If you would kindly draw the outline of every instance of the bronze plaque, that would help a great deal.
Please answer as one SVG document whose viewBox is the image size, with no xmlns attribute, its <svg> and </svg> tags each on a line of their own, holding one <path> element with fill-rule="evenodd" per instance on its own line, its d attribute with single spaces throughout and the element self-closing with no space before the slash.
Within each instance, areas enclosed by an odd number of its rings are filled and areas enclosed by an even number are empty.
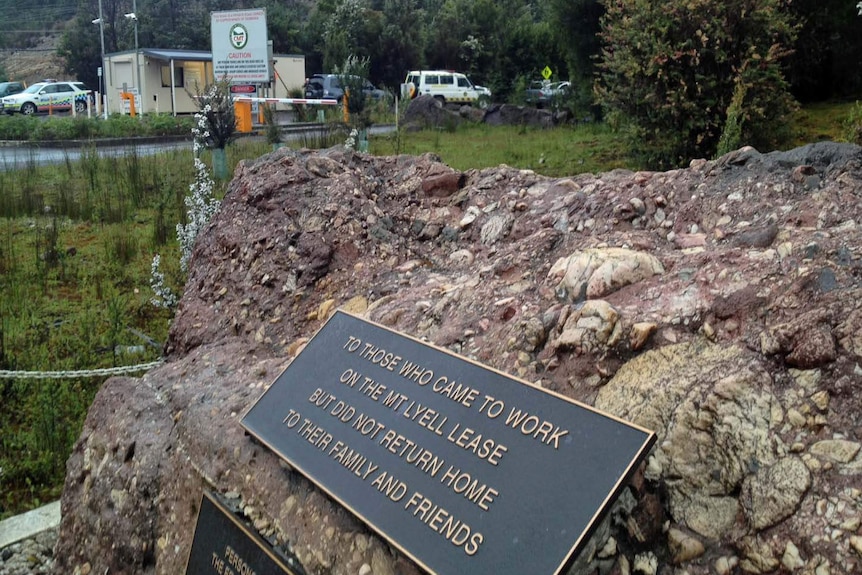
<svg viewBox="0 0 862 575">
<path fill-rule="evenodd" d="M 208 492 L 203 492 L 192 547 L 186 569 L 186 575 L 296 575 L 288 564 L 288 560 L 275 551 L 268 542 L 261 537 L 242 521 L 216 496 Z"/>
<path fill-rule="evenodd" d="M 325 324 L 241 420 L 244 428 L 426 570 L 436 574 L 554 574 L 564 571 L 634 469 L 655 441 L 654 433 L 387 328 L 339 311 Z"/>
</svg>

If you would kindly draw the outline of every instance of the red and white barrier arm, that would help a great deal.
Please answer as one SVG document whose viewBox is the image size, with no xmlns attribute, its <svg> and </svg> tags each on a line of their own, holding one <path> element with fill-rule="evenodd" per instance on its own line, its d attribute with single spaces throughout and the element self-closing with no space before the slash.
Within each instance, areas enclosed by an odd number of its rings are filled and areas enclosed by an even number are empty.
<svg viewBox="0 0 862 575">
<path fill-rule="evenodd" d="M 334 99 L 316 99 L 294 98 L 257 98 L 241 96 L 234 96 L 233 101 L 241 101 L 265 103 L 274 104 L 278 103 L 287 104 L 298 104 L 321 105 L 338 105 L 338 101 Z"/>
</svg>

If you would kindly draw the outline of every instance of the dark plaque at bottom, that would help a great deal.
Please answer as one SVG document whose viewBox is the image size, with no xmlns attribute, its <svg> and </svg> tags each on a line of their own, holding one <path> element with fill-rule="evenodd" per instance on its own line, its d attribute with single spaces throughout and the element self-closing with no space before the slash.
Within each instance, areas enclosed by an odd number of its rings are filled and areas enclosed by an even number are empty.
<svg viewBox="0 0 862 575">
<path fill-rule="evenodd" d="M 202 499 L 192 546 L 185 575 L 298 575 L 288 565 L 286 560 L 273 550 L 269 543 L 248 527 L 225 505 L 212 494 L 204 491 Z"/>
<path fill-rule="evenodd" d="M 343 312 L 336 312 L 241 420 L 243 427 L 432 574 L 451 575 L 555 574 L 563 573 L 656 438 L 652 432 L 487 367 Z"/>
</svg>

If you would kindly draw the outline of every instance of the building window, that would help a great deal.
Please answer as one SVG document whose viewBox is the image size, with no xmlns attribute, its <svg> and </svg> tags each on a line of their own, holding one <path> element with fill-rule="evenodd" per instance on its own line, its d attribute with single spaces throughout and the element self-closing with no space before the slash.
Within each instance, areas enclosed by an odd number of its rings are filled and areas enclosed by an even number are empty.
<svg viewBox="0 0 862 575">
<path fill-rule="evenodd" d="M 184 80 L 183 67 L 179 66 L 174 66 L 174 87 L 184 87 Z M 171 87 L 170 69 L 171 70 L 170 66 L 161 66 L 161 83 L 162 87 Z"/>
</svg>

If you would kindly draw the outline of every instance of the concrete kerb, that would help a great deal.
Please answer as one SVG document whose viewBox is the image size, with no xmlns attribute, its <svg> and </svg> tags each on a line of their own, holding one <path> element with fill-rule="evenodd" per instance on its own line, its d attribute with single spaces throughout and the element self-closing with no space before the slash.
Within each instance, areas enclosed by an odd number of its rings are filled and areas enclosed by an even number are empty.
<svg viewBox="0 0 862 575">
<path fill-rule="evenodd" d="M 105 138 L 82 140 L 32 141 L 6 140 L 0 140 L 0 147 L 20 147 L 43 148 L 79 148 L 83 146 L 93 145 L 101 147 L 144 144 L 170 143 L 188 141 L 191 146 L 192 136 L 190 135 L 172 136 L 157 136 L 122 138 Z"/>
<path fill-rule="evenodd" d="M 61 519 L 60 500 L 25 513 L 0 521 L 0 550 L 18 542 L 28 539 L 48 530 L 58 527 Z"/>
</svg>

